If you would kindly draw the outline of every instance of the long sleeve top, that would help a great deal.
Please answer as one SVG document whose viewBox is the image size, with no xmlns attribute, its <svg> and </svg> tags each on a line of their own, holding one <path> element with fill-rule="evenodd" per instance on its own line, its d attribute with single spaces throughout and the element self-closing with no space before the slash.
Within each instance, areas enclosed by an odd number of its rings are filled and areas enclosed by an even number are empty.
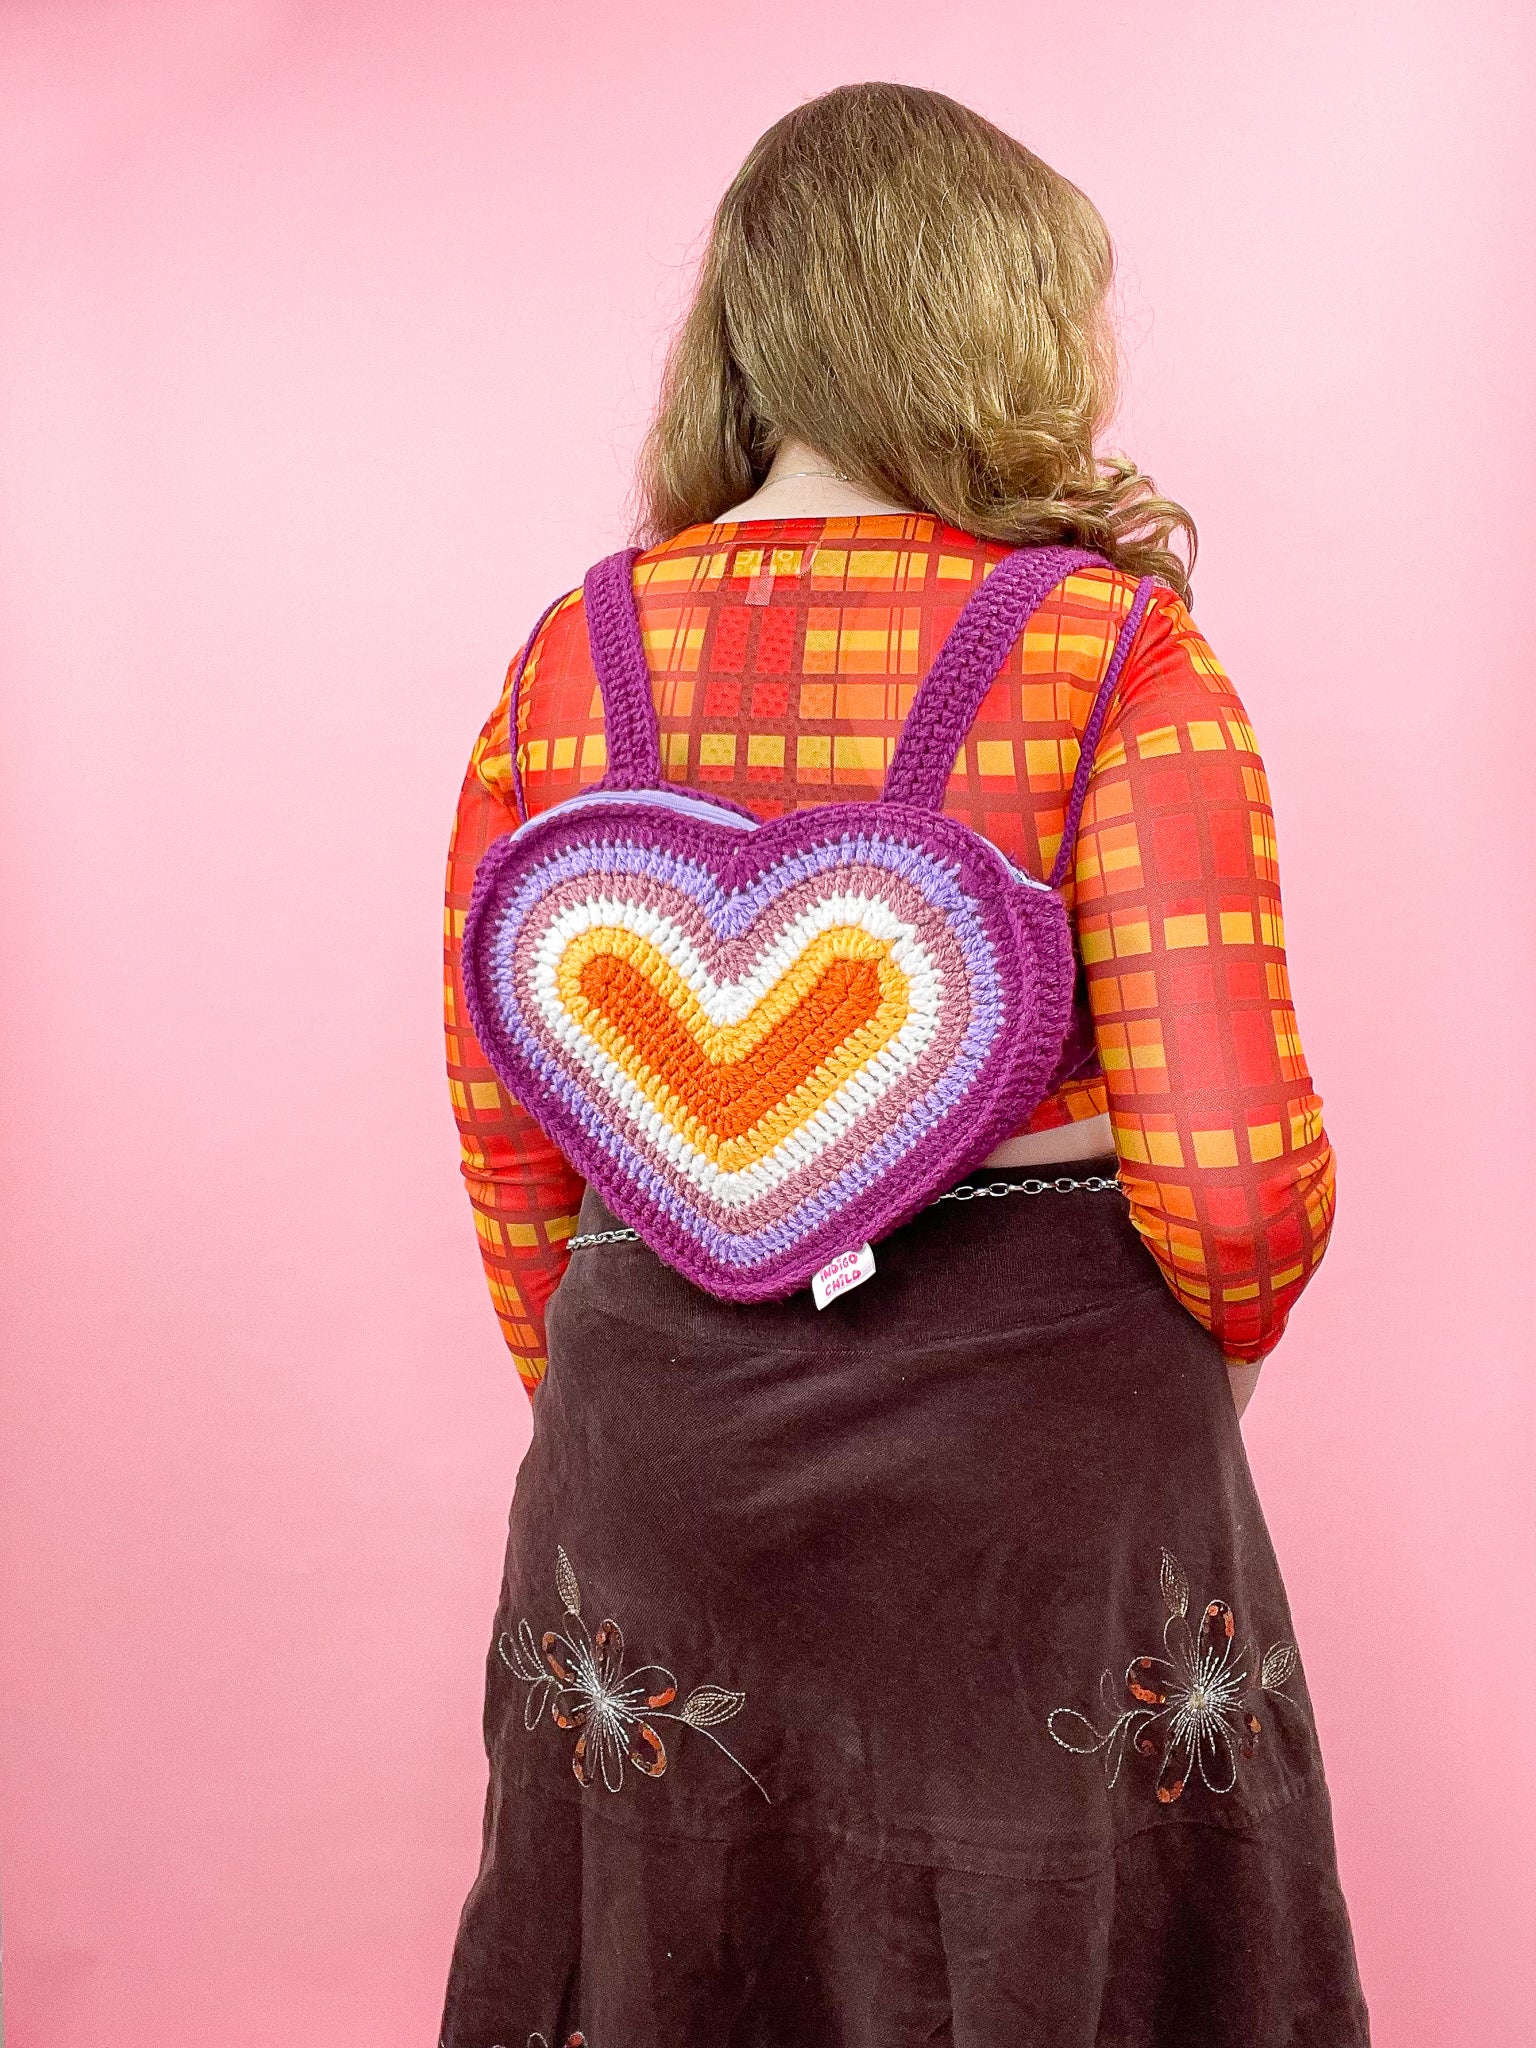
<svg viewBox="0 0 1536 2048">
<path fill-rule="evenodd" d="M 1037 1108 L 1024 1128 L 1042 1132 L 1108 1110 L 1132 1220 L 1177 1300 L 1217 1337 L 1229 1361 L 1258 1361 L 1273 1347 L 1329 1239 L 1335 1166 L 1291 1007 L 1269 789 L 1254 733 L 1232 683 L 1176 593 L 1156 588 L 1117 684 L 1093 769 L 1066 899 L 1073 918 L 1097 1059 Z M 640 556 L 634 577 L 667 774 L 675 783 L 737 799 L 763 818 L 797 807 L 876 797 L 916 687 L 969 595 L 1006 550 L 918 514 L 717 523 L 694 527 Z M 515 828 L 512 747 L 530 816 L 598 781 L 607 765 L 602 708 L 578 590 L 541 624 L 522 676 L 515 736 L 509 730 L 510 679 L 475 742 L 460 796 L 447 866 L 445 996 L 450 1092 L 486 1275 L 507 1343 L 530 1395 L 544 1372 L 544 1308 L 561 1275 L 584 1183 L 496 1077 L 470 1027 L 459 968 L 462 934 L 476 863 L 490 842 Z M 1057 851 L 1082 730 L 1137 583 L 1121 570 L 1091 567 L 1068 576 L 1030 621 L 984 702 L 951 774 L 944 807 L 1037 876 L 1047 874 Z"/>
</svg>

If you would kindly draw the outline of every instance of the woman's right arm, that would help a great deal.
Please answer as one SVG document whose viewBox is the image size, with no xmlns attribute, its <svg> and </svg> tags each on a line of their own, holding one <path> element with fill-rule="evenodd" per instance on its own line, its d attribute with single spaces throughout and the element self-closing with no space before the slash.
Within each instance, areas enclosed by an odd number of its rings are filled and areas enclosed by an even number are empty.
<svg viewBox="0 0 1536 2048">
<path fill-rule="evenodd" d="M 519 820 L 507 800 L 508 685 L 477 740 L 460 794 L 448 858 L 444 936 L 446 1048 L 451 1101 L 460 1136 L 463 1176 L 472 1205 L 482 1260 L 494 1307 L 521 1380 L 531 1399 L 546 1367 L 544 1308 L 565 1270 L 565 1242 L 574 1232 L 584 1184 L 529 1114 L 502 1088 L 470 1024 L 461 973 L 463 930 L 476 864 L 489 843 L 514 829 Z"/>
</svg>

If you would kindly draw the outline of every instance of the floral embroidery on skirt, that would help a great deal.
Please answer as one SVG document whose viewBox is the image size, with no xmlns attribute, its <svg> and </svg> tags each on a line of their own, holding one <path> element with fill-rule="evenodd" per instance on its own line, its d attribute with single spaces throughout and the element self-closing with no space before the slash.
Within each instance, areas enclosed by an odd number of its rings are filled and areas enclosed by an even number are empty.
<svg viewBox="0 0 1536 2048">
<path fill-rule="evenodd" d="M 677 1721 L 706 1735 L 771 1803 L 770 1796 L 751 1771 L 710 1730 L 744 1708 L 746 1693 L 706 1683 L 693 1688 L 679 1711 L 670 1711 L 679 1683 L 669 1668 L 653 1663 L 624 1669 L 624 1638 L 618 1621 L 605 1617 L 593 1633 L 582 1618 L 579 1584 L 564 1548 L 557 1545 L 556 1589 L 563 1605 L 564 1629 L 545 1629 L 536 1648 L 529 1620 L 520 1619 L 514 1636 L 500 1635 L 496 1648 L 501 1659 L 527 1687 L 523 1725 L 532 1732 L 547 1708 L 558 1729 L 579 1731 L 572 1759 L 574 1775 L 585 1788 L 600 1779 L 610 1793 L 621 1789 L 626 1759 L 641 1774 L 656 1779 L 666 1771 L 669 1758 L 661 1735 L 652 1724 L 661 1719 Z"/>
<path fill-rule="evenodd" d="M 1123 1680 L 1131 1705 L 1121 1707 L 1110 1671 L 1101 1677 L 1101 1696 L 1111 1721 L 1103 1730 L 1076 1708 L 1058 1706 L 1048 1717 L 1049 1732 L 1061 1747 L 1083 1755 L 1102 1751 L 1109 1786 L 1116 1784 L 1129 1747 L 1147 1759 L 1162 1753 L 1154 1791 L 1159 1802 L 1169 1804 L 1181 1797 L 1195 1770 L 1211 1793 L 1226 1794 L 1236 1786 L 1239 1760 L 1254 1756 L 1263 1726 L 1253 1706 L 1260 1693 L 1288 1699 L 1281 1689 L 1296 1667 L 1295 1645 L 1278 1641 L 1259 1657 L 1256 1645 L 1239 1642 L 1232 1608 L 1222 1599 L 1211 1599 L 1203 1609 L 1197 1631 L 1188 1620 L 1190 1585 L 1180 1564 L 1166 1549 L 1162 1551 L 1160 1581 L 1167 1614 L 1163 1634 L 1166 1657 L 1143 1655 L 1132 1658 Z"/>
</svg>

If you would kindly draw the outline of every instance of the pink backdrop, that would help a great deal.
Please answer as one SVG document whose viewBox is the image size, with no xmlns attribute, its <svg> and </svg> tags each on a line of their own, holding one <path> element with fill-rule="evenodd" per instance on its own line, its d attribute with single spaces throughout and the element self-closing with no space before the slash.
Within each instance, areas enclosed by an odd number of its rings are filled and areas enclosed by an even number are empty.
<svg viewBox="0 0 1536 2048">
<path fill-rule="evenodd" d="M 6 1744 L 0 1850 L 12 2048 L 421 2048 L 433 2033 L 453 1922 L 478 1850 L 480 1669 L 526 1414 L 483 1292 L 439 1063 L 437 894 L 458 776 L 522 628 L 621 533 L 630 460 L 696 236 L 746 145 L 781 110 L 833 82 L 882 75 L 946 88 L 1014 130 L 1094 194 L 1118 237 L 1131 377 L 1120 438 L 1201 521 L 1196 613 L 1248 698 L 1275 780 L 1299 1013 L 1342 1160 L 1337 1242 L 1253 1408 L 1247 1433 L 1310 1664 L 1367 1988 L 1384 2048 L 1464 2048 L 1526 2037 L 1533 1616 L 1525 1521 L 1532 1453 L 1530 587 L 1532 167 L 1520 159 L 1533 52 L 1521 8 L 1484 4 L 996 4 L 835 6 L 344 4 L 8 0 L 4 8 L 4 624 L 8 950 L 10 1370 L 2 1435 Z"/>
</svg>

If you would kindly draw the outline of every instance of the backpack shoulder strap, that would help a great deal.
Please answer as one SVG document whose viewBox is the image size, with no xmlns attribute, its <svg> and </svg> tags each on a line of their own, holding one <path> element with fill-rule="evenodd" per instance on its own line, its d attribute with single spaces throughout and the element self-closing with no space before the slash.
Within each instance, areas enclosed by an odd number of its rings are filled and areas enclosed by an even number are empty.
<svg viewBox="0 0 1536 2048">
<path fill-rule="evenodd" d="M 918 690 L 901 730 L 881 798 L 929 810 L 939 810 L 959 749 L 985 697 L 1025 624 L 1051 590 L 1077 567 L 1106 563 L 1101 555 L 1081 548 L 1053 546 L 1016 550 L 999 561 L 965 605 Z"/>
<path fill-rule="evenodd" d="M 582 587 L 591 653 L 602 694 L 605 718 L 607 769 L 597 787 L 605 789 L 656 788 L 662 781 L 658 725 L 633 586 L 633 566 L 641 551 L 632 547 L 609 556 L 590 569 Z"/>
<path fill-rule="evenodd" d="M 1112 653 L 1082 736 L 1077 765 L 1065 813 L 1060 846 L 1048 880 L 1051 887 L 1058 888 L 1071 871 L 1080 822 L 1097 749 L 1109 707 L 1155 586 L 1153 577 L 1143 577 L 1138 584 L 1131 605 L 1119 629 Z"/>
<path fill-rule="evenodd" d="M 519 822 L 526 823 L 528 818 L 527 804 L 518 762 L 519 747 L 518 726 L 521 687 L 525 670 L 539 636 L 547 622 L 571 593 L 563 593 L 545 608 L 527 637 L 517 658 L 509 684 L 508 723 L 508 744 L 512 790 Z"/>
</svg>

